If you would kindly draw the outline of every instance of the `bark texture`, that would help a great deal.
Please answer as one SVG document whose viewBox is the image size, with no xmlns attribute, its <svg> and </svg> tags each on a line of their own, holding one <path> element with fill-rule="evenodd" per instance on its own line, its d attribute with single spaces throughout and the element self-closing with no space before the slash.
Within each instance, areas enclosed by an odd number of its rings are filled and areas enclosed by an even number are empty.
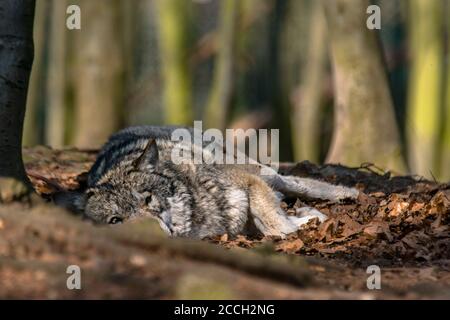
<svg viewBox="0 0 450 320">
<path fill-rule="evenodd" d="M 171 124 L 192 125 L 193 116 L 192 95 L 192 82 L 189 64 L 189 42 L 191 22 L 190 21 L 190 2 L 182 0 L 155 0 L 157 7 L 157 19 L 159 38 L 160 51 L 162 62 L 162 73 L 164 84 L 164 96 L 165 122 Z"/>
<path fill-rule="evenodd" d="M 51 25 L 50 34 L 49 57 L 48 79 L 47 96 L 47 112 L 46 135 L 46 144 L 56 148 L 61 148 L 64 144 L 65 120 L 66 98 L 65 100 L 66 86 L 66 35 L 67 31 L 66 24 L 66 12 L 67 4 L 65 0 L 52 0 L 51 5 Z"/>
<path fill-rule="evenodd" d="M 446 94 L 445 99 L 445 107 L 444 105 L 445 115 L 444 122 L 443 139 L 441 147 L 442 152 L 440 159 L 440 178 L 444 181 L 450 180 L 450 19 L 447 18 L 447 37 L 446 41 L 448 45 L 447 54 L 447 70 L 445 82 L 445 90 Z M 450 1 L 448 0 L 446 2 L 446 16 L 450 18 Z"/>
<path fill-rule="evenodd" d="M 219 34 L 219 51 L 216 60 L 213 78 L 213 83 L 206 111 L 206 123 L 208 127 L 218 128 L 222 130 L 226 128 L 228 118 L 231 107 L 233 95 L 236 52 L 236 45 L 238 25 L 240 0 L 225 0 L 221 2 L 221 20 Z"/>
<path fill-rule="evenodd" d="M 29 182 L 23 166 L 21 150 L 23 125 L 28 85 L 33 58 L 33 26 L 35 2 L 31 0 L 5 0 L 0 2 L 0 156 L 0 201 L 8 201 L 26 194 L 29 189 Z"/>
<path fill-rule="evenodd" d="M 402 155 L 397 126 L 394 115 L 394 111 L 381 50 L 377 37 L 376 30 L 369 30 L 366 25 L 368 1 L 364 0 L 338 0 L 334 1 L 324 1 L 324 5 L 330 38 L 335 90 L 335 124 L 332 144 L 326 161 L 340 163 L 352 166 L 367 162 L 372 162 L 384 168 L 399 172 L 405 172 L 405 165 Z"/>
<path fill-rule="evenodd" d="M 412 0 L 409 4 L 411 22 L 410 27 L 410 41 L 412 60 L 409 88 L 407 131 L 410 165 L 413 172 L 430 178 L 434 175 L 438 175 L 437 160 L 440 115 L 443 99 L 442 88 L 443 52 L 442 33 L 443 11 L 443 3 L 438 1 Z"/>
<path fill-rule="evenodd" d="M 75 66 L 74 93 L 75 102 L 76 126 L 74 141 L 77 147 L 88 148 L 98 147 L 105 142 L 109 135 L 118 129 L 120 118 L 119 108 L 123 105 L 123 72 L 124 67 L 121 31 L 120 6 L 118 1 L 98 0 L 94 1 L 84 0 L 79 2 L 82 8 L 82 15 L 81 30 L 77 31 L 77 50 Z"/>
<path fill-rule="evenodd" d="M 23 142 L 23 146 L 32 146 L 43 143 L 42 138 L 43 125 L 40 120 L 40 115 L 42 112 L 42 106 L 45 93 L 44 60 L 46 48 L 45 42 L 46 36 L 47 17 L 48 17 L 47 11 L 50 3 L 46 0 L 36 0 L 36 9 L 34 23 L 34 31 L 33 29 L 35 47 L 34 50 L 34 57 L 30 80 L 29 88 L 27 98 L 26 110 L 24 123 Z"/>
<path fill-rule="evenodd" d="M 327 65 L 327 45 L 326 24 L 320 2 L 315 2 L 312 11 L 312 17 L 309 35 L 310 36 L 307 56 L 308 58 L 303 70 L 299 93 L 293 107 L 292 128 L 293 132 L 294 160 L 308 160 L 318 164 L 320 151 L 321 115 L 323 112 L 323 96 Z"/>
</svg>

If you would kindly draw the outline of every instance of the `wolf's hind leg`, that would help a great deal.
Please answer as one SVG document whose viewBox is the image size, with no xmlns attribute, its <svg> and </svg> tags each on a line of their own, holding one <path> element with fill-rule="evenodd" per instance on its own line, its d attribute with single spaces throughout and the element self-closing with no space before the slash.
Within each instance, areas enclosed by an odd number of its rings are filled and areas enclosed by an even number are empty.
<svg viewBox="0 0 450 320">
<path fill-rule="evenodd" d="M 262 181 L 255 177 L 250 177 L 248 188 L 249 204 L 249 213 L 257 229 L 266 236 L 279 236 L 284 237 L 288 234 L 296 231 L 297 227 L 293 221 L 289 220 L 286 214 L 280 207 L 280 201 L 270 187 Z"/>
</svg>

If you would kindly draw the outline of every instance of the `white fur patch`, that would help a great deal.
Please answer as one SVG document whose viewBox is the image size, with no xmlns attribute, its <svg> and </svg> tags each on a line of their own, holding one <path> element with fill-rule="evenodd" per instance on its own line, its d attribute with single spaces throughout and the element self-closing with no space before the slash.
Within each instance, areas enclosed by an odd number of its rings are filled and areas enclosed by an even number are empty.
<svg viewBox="0 0 450 320">
<path fill-rule="evenodd" d="M 308 207 L 303 207 L 301 208 L 297 208 L 296 210 L 296 214 L 300 217 L 309 217 L 313 218 L 315 217 L 319 218 L 320 223 L 321 222 L 323 222 L 329 217 L 318 210 L 314 208 Z"/>
<path fill-rule="evenodd" d="M 169 209 L 166 219 L 170 219 L 171 223 L 171 228 L 174 236 L 190 234 L 191 228 L 192 223 L 190 218 L 192 214 L 186 205 L 187 201 L 185 198 L 190 196 L 186 194 L 179 195 L 167 198 L 169 205 Z"/>
<path fill-rule="evenodd" d="M 171 232 L 172 225 L 171 220 L 171 216 L 167 211 L 163 211 L 158 219 L 158 221 L 160 225 L 164 232 L 165 232 L 169 235 L 172 235 L 172 230 Z"/>
<path fill-rule="evenodd" d="M 242 231 L 241 229 L 245 224 L 248 218 L 248 214 L 249 202 L 247 194 L 245 191 L 238 189 L 233 189 L 229 191 L 227 197 L 230 207 L 228 211 L 227 218 L 229 219 L 229 223 L 230 229 L 234 232 L 238 233 Z"/>
</svg>

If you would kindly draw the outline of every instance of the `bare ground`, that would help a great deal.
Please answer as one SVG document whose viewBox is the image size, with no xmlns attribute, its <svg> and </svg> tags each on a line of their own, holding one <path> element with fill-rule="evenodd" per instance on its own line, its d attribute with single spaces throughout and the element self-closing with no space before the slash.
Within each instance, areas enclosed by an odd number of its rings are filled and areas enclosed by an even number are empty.
<svg viewBox="0 0 450 320">
<path fill-rule="evenodd" d="M 304 205 L 314 206 L 331 218 L 321 225 L 314 222 L 285 240 L 264 238 L 250 239 L 240 236 L 232 240 L 226 235 L 204 241 L 191 241 L 167 238 L 153 221 L 140 221 L 119 226 L 96 226 L 59 208 L 43 203 L 0 205 L 0 298 L 145 298 L 166 299 L 170 298 L 295 299 L 379 299 L 450 298 L 450 230 L 449 226 L 450 186 L 411 177 L 392 177 L 370 165 L 359 168 L 347 168 L 339 166 L 315 166 L 306 162 L 295 165 L 286 164 L 280 170 L 285 173 L 311 177 L 355 187 L 364 192 L 357 200 L 339 204 L 317 201 L 304 203 L 297 199 L 291 199 L 282 205 L 289 214 L 295 214 L 295 208 Z M 37 190 L 44 198 L 56 190 L 51 183 L 56 183 L 66 188 L 75 189 L 82 185 L 87 171 L 95 158 L 95 151 L 62 150 L 57 151 L 42 147 L 25 150 L 24 156 L 28 172 Z M 366 267 L 374 264 L 380 266 L 382 274 L 382 290 L 368 290 L 366 284 L 367 276 Z M 66 268 L 72 264 L 80 265 L 82 272 L 82 290 L 68 290 Z"/>
</svg>

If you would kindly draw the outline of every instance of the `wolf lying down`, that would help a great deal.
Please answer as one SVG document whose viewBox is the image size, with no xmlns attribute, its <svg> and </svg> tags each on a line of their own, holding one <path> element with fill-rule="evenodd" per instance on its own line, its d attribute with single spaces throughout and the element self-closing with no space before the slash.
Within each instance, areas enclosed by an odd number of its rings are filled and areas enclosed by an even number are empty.
<svg viewBox="0 0 450 320">
<path fill-rule="evenodd" d="M 278 175 L 275 171 L 269 175 L 261 175 L 262 168 L 269 168 L 260 164 L 244 165 L 200 164 L 175 164 L 171 159 L 171 151 L 175 146 L 179 148 L 182 142 L 173 142 L 170 138 L 175 127 L 140 126 L 126 129 L 114 134 L 102 149 L 88 175 L 87 189 L 82 193 L 74 193 L 68 194 L 56 201 L 83 213 L 87 217 L 99 223 L 115 224 L 142 217 L 152 217 L 158 220 L 163 230 L 172 236 L 195 238 L 199 239 L 226 233 L 230 235 L 259 233 L 264 235 L 285 237 L 313 218 L 324 221 L 327 217 L 315 209 L 306 207 L 297 211 L 298 216 L 288 216 L 280 207 L 280 201 L 283 196 L 291 196 L 339 201 L 346 198 L 356 198 L 359 192 L 355 189 L 333 185 L 312 179 Z M 212 156 L 201 147 L 204 159 Z M 199 147 L 189 144 L 190 149 Z"/>
</svg>

